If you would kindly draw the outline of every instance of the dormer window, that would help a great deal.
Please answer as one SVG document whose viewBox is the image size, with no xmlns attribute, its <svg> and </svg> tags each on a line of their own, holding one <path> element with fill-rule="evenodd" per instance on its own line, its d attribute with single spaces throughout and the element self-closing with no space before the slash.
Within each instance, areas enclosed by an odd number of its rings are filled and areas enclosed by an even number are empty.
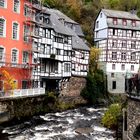
<svg viewBox="0 0 140 140">
<path fill-rule="evenodd" d="M 99 26 L 99 21 L 97 21 L 96 24 L 96 28 L 100 27 Z"/>
<path fill-rule="evenodd" d="M 133 19 L 131 23 L 134 28 L 136 25 L 136 21 L 134 20 Z"/>
<path fill-rule="evenodd" d="M 100 13 L 100 18 L 102 18 L 102 13 Z"/>
<path fill-rule="evenodd" d="M 123 18 L 122 23 L 125 27 L 127 25 L 127 21 L 128 20 L 124 19 Z"/>
<path fill-rule="evenodd" d="M 116 25 L 118 24 L 117 18 L 113 18 L 113 24 Z"/>
</svg>

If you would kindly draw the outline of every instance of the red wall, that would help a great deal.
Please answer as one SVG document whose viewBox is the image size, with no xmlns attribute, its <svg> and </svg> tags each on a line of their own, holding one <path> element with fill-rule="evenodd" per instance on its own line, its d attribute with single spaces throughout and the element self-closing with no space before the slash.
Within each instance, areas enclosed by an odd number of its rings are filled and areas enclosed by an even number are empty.
<svg viewBox="0 0 140 140">
<path fill-rule="evenodd" d="M 21 64 L 22 64 L 22 54 L 23 50 L 30 50 L 31 48 L 31 44 L 28 44 L 23 41 L 23 29 L 24 23 L 26 19 L 24 15 L 24 1 L 26 0 L 20 0 L 20 13 L 15 13 L 13 10 L 13 0 L 7 0 L 7 8 L 0 8 L 0 17 L 4 17 L 2 18 L 6 19 L 6 37 L 2 38 L 1 36 L 0 39 L 0 45 L 4 46 L 6 55 L 6 62 L 11 62 L 11 49 L 14 48 L 18 49 L 19 53 L 18 63 Z M 22 69 L 12 68 L 8 68 L 6 69 L 18 82 L 18 88 L 21 88 L 21 81 L 25 79 L 27 74 L 30 75 L 29 71 Z M 12 23 L 13 21 L 17 21 L 18 22 L 20 27 L 19 28 L 19 40 L 13 40 L 12 37 Z M 30 56 L 29 62 L 31 62 L 31 53 Z M 0 68 L 1 70 L 4 68 Z"/>
</svg>

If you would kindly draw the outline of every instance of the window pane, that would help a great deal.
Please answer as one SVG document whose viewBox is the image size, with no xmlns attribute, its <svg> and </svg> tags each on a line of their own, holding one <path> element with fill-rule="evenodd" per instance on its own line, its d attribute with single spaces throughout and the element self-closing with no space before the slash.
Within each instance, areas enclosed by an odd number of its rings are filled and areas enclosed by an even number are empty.
<svg viewBox="0 0 140 140">
<path fill-rule="evenodd" d="M 0 36 L 4 36 L 4 28 L 5 20 L 4 19 L 0 19 Z"/>
<path fill-rule="evenodd" d="M 14 0 L 14 12 L 20 13 L 19 12 L 19 0 Z"/>
<path fill-rule="evenodd" d="M 12 50 L 12 61 L 13 63 L 17 63 L 17 50 Z"/>
<path fill-rule="evenodd" d="M 28 63 L 29 57 L 29 56 L 28 52 L 23 52 L 23 63 Z"/>
<path fill-rule="evenodd" d="M 0 61 L 3 61 L 4 51 L 4 49 L 2 48 L 0 48 Z"/>
<path fill-rule="evenodd" d="M 18 24 L 17 23 L 13 23 L 13 39 L 18 39 Z"/>
<path fill-rule="evenodd" d="M 0 0 L 0 7 L 5 7 L 5 0 Z"/>
</svg>

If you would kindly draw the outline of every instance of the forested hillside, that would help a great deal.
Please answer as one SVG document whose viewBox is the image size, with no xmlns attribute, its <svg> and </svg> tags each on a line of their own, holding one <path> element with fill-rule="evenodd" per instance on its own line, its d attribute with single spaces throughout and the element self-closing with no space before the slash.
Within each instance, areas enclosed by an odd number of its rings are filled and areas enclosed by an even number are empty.
<svg viewBox="0 0 140 140">
<path fill-rule="evenodd" d="M 91 45 L 93 42 L 93 35 L 92 26 L 94 26 L 94 21 L 97 15 L 101 8 L 113 9 L 120 10 L 129 11 L 133 9 L 136 10 L 138 15 L 140 16 L 140 0 L 42 0 L 43 4 L 46 5 L 47 5 L 52 8 L 55 8 L 61 11 L 70 17 L 74 20 L 81 24 L 82 27 L 87 40 Z"/>
</svg>

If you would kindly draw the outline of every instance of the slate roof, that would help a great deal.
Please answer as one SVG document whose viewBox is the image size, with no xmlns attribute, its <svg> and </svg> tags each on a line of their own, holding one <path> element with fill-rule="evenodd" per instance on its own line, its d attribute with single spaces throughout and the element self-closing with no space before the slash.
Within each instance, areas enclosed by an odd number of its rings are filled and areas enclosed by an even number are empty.
<svg viewBox="0 0 140 140">
<path fill-rule="evenodd" d="M 50 9 L 50 11 L 56 14 L 59 18 L 60 19 L 62 19 L 63 20 L 64 18 L 64 22 L 66 22 L 74 24 L 75 28 L 75 31 L 78 36 L 84 37 L 84 35 L 80 25 L 78 25 L 80 24 L 71 19 L 60 11 L 55 9 Z"/>
<path fill-rule="evenodd" d="M 71 19 L 67 16 L 58 10 L 54 9 L 49 9 L 50 11 L 56 14 L 59 18 L 60 19 L 65 19 L 65 21 L 71 23 L 78 24 L 78 23 Z"/>
<path fill-rule="evenodd" d="M 131 12 L 122 11 L 112 10 L 106 9 L 102 9 L 102 10 L 107 17 L 111 17 L 122 18 L 129 19 L 140 20 L 140 19 L 136 14 L 132 14 Z"/>
<path fill-rule="evenodd" d="M 55 10 L 50 9 L 49 8 L 47 12 L 49 12 L 50 16 L 50 21 L 53 29 L 58 33 L 59 33 L 72 36 L 72 47 L 73 49 L 77 49 L 89 51 L 90 50 L 89 48 L 84 41 L 80 38 L 76 32 L 70 28 L 66 26 L 64 26 L 64 24 L 59 20 L 59 16 L 53 11 Z M 78 27 L 79 29 L 77 30 L 81 31 L 80 30 L 82 31 L 81 27 L 79 26 L 81 25 L 77 25 L 80 27 Z"/>
<path fill-rule="evenodd" d="M 102 12 L 108 17 L 107 19 L 107 23 L 108 27 L 116 28 L 125 29 L 136 30 L 140 30 L 140 18 L 135 14 L 129 13 L 131 12 L 120 11 L 114 10 L 102 9 Z M 114 25 L 112 19 L 113 17 L 118 18 L 118 24 L 116 25 Z M 127 20 L 127 24 L 125 27 L 122 23 L 122 20 L 120 19 L 130 19 L 128 20 Z M 136 26 L 132 26 L 131 20 L 135 20 L 137 21 Z"/>
</svg>

